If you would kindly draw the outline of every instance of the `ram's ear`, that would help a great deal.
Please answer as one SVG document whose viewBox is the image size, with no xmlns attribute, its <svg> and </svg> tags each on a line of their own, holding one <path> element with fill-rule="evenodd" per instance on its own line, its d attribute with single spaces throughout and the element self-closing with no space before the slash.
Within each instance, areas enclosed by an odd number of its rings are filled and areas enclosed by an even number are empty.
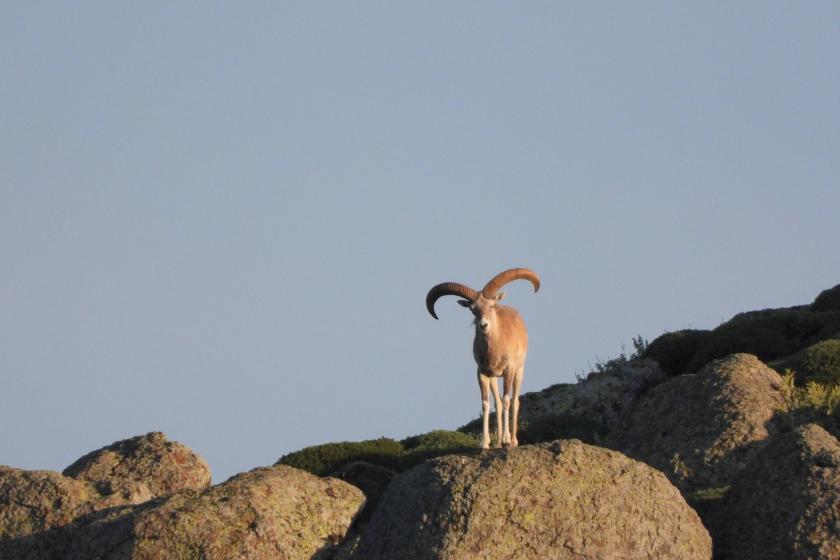
<svg viewBox="0 0 840 560">
<path fill-rule="evenodd" d="M 495 299 L 497 302 L 502 300 L 504 298 L 505 294 L 504 292 L 499 292 L 495 297 Z"/>
<path fill-rule="evenodd" d="M 463 300 L 458 300 L 458 303 L 462 306 L 468 308 L 472 305 L 472 302 L 468 301 L 470 300 L 465 300 L 461 299 Z"/>
</svg>

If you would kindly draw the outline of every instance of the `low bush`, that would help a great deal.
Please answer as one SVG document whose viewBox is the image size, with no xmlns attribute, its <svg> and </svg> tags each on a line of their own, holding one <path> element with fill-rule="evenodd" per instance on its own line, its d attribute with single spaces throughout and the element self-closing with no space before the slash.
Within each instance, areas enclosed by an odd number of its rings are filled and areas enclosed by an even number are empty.
<svg viewBox="0 0 840 560">
<path fill-rule="evenodd" d="M 687 367 L 688 371 L 694 372 L 710 361 L 740 352 L 753 354 L 766 362 L 789 356 L 819 341 L 831 338 L 840 332 L 840 311 L 813 312 L 801 309 L 781 309 L 740 315 L 712 330 L 702 341 Z"/>
<path fill-rule="evenodd" d="M 441 450 L 464 447 L 473 447 L 476 443 L 475 438 L 459 431 L 439 430 L 435 430 L 424 434 L 408 437 L 400 442 L 406 451 L 417 452 Z"/>
<path fill-rule="evenodd" d="M 476 452 L 478 441 L 475 437 L 458 431 L 436 430 L 431 432 L 407 438 L 401 442 L 405 450 L 401 458 L 401 468 L 406 469 L 435 457 L 445 455 Z"/>
<path fill-rule="evenodd" d="M 689 364 L 701 344 L 708 336 L 710 331 L 706 330 L 699 330 L 687 329 L 663 334 L 648 345 L 641 357 L 655 360 L 669 376 L 675 376 L 686 372 Z"/>
<path fill-rule="evenodd" d="M 813 311 L 840 311 L 840 283 L 838 285 L 824 291 L 819 294 L 814 301 L 811 307 Z"/>
<path fill-rule="evenodd" d="M 354 442 L 345 442 L 329 443 L 307 447 L 303 449 L 285 455 L 278 460 L 276 464 L 283 464 L 304 470 L 320 476 L 327 476 L 346 464 L 359 461 L 370 463 L 394 470 L 399 470 L 403 448 L 402 444 L 389 438 Z"/>
<path fill-rule="evenodd" d="M 346 465 L 356 462 L 365 462 L 398 472 L 437 456 L 474 451 L 477 447 L 477 440 L 463 433 L 441 430 L 436 430 L 431 432 L 407 438 L 401 442 L 386 438 L 356 442 L 340 442 L 315 445 L 285 455 L 278 460 L 276 464 L 283 464 L 304 470 L 320 476 L 331 475 Z"/>
</svg>

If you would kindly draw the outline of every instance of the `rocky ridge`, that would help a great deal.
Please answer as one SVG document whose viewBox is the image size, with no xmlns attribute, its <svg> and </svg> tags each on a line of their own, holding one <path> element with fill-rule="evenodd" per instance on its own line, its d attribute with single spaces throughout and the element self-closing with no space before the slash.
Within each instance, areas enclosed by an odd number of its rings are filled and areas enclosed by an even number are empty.
<svg viewBox="0 0 840 560">
<path fill-rule="evenodd" d="M 365 495 L 356 487 L 334 478 L 321 478 L 301 470 L 280 465 L 255 469 L 238 475 L 219 485 L 202 489 L 180 488 L 172 494 L 135 504 L 110 505 L 103 507 L 92 484 L 53 473 L 29 473 L 15 469 L 0 469 L 2 488 L 10 500 L 0 503 L 0 558 L 28 560 L 81 560 L 91 558 L 110 560 L 177 558 L 230 559 L 307 559 L 326 554 L 343 540 L 352 522 L 364 506 Z M 78 499 L 53 510 L 38 500 L 43 494 L 44 480 Z M 27 503 L 32 510 L 26 520 L 41 516 L 42 523 L 21 525 L 10 522 L 20 513 L 16 502 Z M 129 482 L 137 482 L 136 471 L 128 475 Z M 195 480 L 194 475 L 176 478 Z M 124 482 L 111 478 L 121 488 Z M 126 442 L 118 442 L 115 446 L 124 447 Z M 153 480 L 147 486 L 156 487 Z M 160 433 L 152 439 L 160 440 Z"/>
<path fill-rule="evenodd" d="M 522 396 L 523 443 L 535 444 L 481 454 L 463 446 L 470 441 L 470 425 L 458 432 L 437 431 L 406 439 L 326 444 L 290 454 L 271 467 L 258 468 L 211 487 L 207 464 L 196 453 L 156 432 L 118 442 L 84 456 L 61 473 L 0 467 L 0 559 L 302 558 L 344 560 L 387 558 L 711 558 L 729 560 L 778 557 L 840 559 L 840 431 L 839 349 L 840 321 L 836 285 L 808 305 L 743 313 L 713 330 L 665 333 L 638 356 L 611 361 L 578 383 L 557 385 Z M 770 365 L 804 370 L 805 375 L 780 375 Z"/>
</svg>

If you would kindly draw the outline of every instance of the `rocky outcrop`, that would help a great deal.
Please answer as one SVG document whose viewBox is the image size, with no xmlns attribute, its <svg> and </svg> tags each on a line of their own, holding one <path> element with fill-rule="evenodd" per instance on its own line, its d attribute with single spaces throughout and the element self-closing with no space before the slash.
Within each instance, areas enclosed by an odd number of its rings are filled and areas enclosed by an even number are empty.
<svg viewBox="0 0 840 560">
<path fill-rule="evenodd" d="M 559 384 L 537 392 L 528 393 L 521 396 L 520 418 L 526 422 L 535 418 L 559 413 L 584 416 L 605 426 L 611 426 L 621 413 L 634 404 L 640 396 L 650 388 L 666 380 L 667 376 L 654 360 L 630 360 L 619 363 L 615 363 L 601 371 L 592 372 L 578 384 Z"/>
<path fill-rule="evenodd" d="M 822 428 L 812 423 L 795 429 L 778 437 L 761 451 L 737 477 L 724 502 L 721 515 L 719 548 L 726 558 L 745 560 L 773 558 L 800 559 L 840 559 L 840 443 Z"/>
<path fill-rule="evenodd" d="M 633 407 L 640 397 L 652 387 L 666 380 L 668 376 L 655 361 L 646 359 L 619 359 L 608 363 L 606 367 L 591 373 L 577 384 L 556 384 L 540 391 L 525 393 L 521 397 L 519 441 L 524 444 L 551 441 L 558 439 L 580 439 L 589 443 L 598 443 L 627 409 Z M 458 429 L 479 439 L 482 425 L 479 417 Z M 493 428 L 495 420 L 491 420 L 491 438 L 495 437 Z"/>
<path fill-rule="evenodd" d="M 96 501 L 100 499 L 100 495 L 89 483 L 65 477 L 53 471 L 29 471 L 0 465 L 0 543 L 67 524 L 80 516 L 94 511 Z"/>
<path fill-rule="evenodd" d="M 396 477 L 388 487 L 352 558 L 367 559 L 443 560 L 515 558 L 520 559 L 610 558 L 703 559 L 711 558 L 711 539 L 694 511 L 688 507 L 677 489 L 660 473 L 617 452 L 585 444 L 577 440 L 564 440 L 478 456 L 450 456 L 432 460 Z"/>
<path fill-rule="evenodd" d="M 177 442 L 169 441 L 161 431 L 147 434 L 120 441 L 87 454 L 65 469 L 63 475 L 92 483 L 102 495 L 120 495 L 123 503 L 141 503 L 153 497 L 166 496 L 185 489 L 201 490 L 209 486 L 211 481 L 211 471 L 203 458 L 187 447 Z"/>
<path fill-rule="evenodd" d="M 44 535 L 39 539 L 22 539 L 0 546 L 0 557 L 80 560 L 90 558 L 114 560 L 171 558 L 202 558 L 206 560 L 241 558 L 255 559 L 310 559 L 316 554 L 323 554 L 342 540 L 353 519 L 364 504 L 364 496 L 360 490 L 337 479 L 326 479 L 286 466 L 257 468 L 202 492 L 186 491 L 137 506 L 124 506 L 78 519 L 75 523 Z"/>
<path fill-rule="evenodd" d="M 61 474 L 50 471 L 29 471 L 0 466 L 0 541 L 8 541 L 63 526 L 82 516 L 117 506 L 143 503 L 157 496 L 162 496 L 186 489 L 199 489 L 207 487 L 210 481 L 210 471 L 205 461 L 188 448 L 176 442 L 168 441 L 163 433 L 156 432 L 120 441 L 86 455 L 75 462 Z"/>
<path fill-rule="evenodd" d="M 778 374 L 751 355 L 737 354 L 707 365 L 696 374 L 675 377 L 650 390 L 641 400 L 616 426 L 606 439 L 606 445 L 639 459 L 666 473 L 672 481 L 684 490 L 725 486 L 756 453 L 774 428 L 772 422 L 774 414 L 785 406 L 780 392 L 782 381 Z"/>
</svg>

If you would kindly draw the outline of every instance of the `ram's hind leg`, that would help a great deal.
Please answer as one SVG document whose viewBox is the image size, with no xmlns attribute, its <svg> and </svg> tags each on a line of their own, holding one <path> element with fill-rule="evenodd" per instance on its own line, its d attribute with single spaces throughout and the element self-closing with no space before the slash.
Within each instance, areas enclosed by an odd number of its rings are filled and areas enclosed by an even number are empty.
<svg viewBox="0 0 840 560">
<path fill-rule="evenodd" d="M 497 378 L 490 378 L 490 387 L 495 401 L 496 423 L 496 447 L 498 448 L 502 447 L 503 437 L 503 425 L 502 418 L 503 420 L 502 401 L 500 397 Z"/>
<path fill-rule="evenodd" d="M 489 411 L 490 407 L 489 398 L 489 393 L 491 385 L 491 378 L 483 374 L 479 370 L 478 375 L 478 381 L 480 388 L 482 404 L 482 429 L 483 427 L 481 446 L 482 449 L 489 449 L 490 440 L 489 429 Z M 498 390 L 493 383 L 496 394 Z"/>
<path fill-rule="evenodd" d="M 503 431 L 502 444 L 506 447 L 512 447 L 511 438 L 510 410 L 511 400 L 511 396 L 513 385 L 514 376 L 511 371 L 506 370 L 503 377 L 504 383 L 503 410 Z"/>
<path fill-rule="evenodd" d="M 518 442 L 517 436 L 518 428 L 518 418 L 520 405 L 519 398 L 522 383 L 524 375 L 524 365 L 520 370 L 516 372 L 513 383 L 513 394 L 512 419 L 511 438 L 510 443 L 511 447 L 518 447 Z"/>
</svg>

